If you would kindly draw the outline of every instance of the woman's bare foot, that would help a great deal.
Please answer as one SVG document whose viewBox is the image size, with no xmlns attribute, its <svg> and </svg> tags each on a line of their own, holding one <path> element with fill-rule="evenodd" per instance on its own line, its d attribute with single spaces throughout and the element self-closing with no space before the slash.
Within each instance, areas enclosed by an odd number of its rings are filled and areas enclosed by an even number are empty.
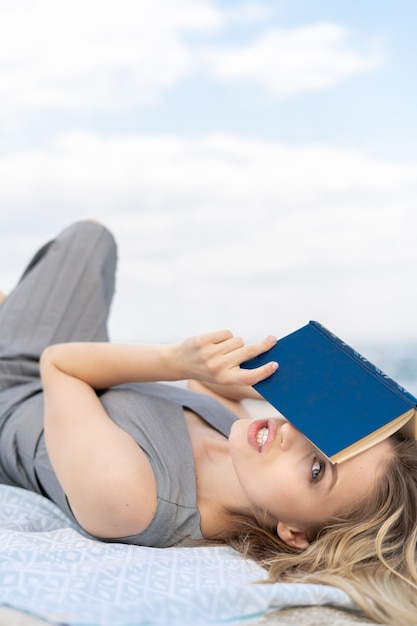
<svg viewBox="0 0 417 626">
<path fill-rule="evenodd" d="M 7 297 L 4 293 L 0 291 L 0 306 L 6 298 Z"/>
</svg>

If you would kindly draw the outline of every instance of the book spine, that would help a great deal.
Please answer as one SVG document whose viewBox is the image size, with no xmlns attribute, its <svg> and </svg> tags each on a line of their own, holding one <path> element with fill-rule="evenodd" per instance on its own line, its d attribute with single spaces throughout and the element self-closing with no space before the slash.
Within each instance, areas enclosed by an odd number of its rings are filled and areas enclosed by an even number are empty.
<svg viewBox="0 0 417 626">
<path fill-rule="evenodd" d="M 417 398 L 378 368 L 359 353 L 322 325 L 316 321 L 310 321 L 309 324 L 318 332 L 342 351 L 348 356 L 356 361 L 370 373 L 387 386 L 394 392 L 410 404 L 410 406 L 417 407 Z"/>
</svg>

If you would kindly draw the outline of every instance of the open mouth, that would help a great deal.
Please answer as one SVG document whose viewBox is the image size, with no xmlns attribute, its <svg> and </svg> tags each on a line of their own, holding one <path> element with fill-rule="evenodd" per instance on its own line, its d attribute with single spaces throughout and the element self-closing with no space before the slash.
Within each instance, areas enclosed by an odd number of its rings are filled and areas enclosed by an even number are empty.
<svg viewBox="0 0 417 626">
<path fill-rule="evenodd" d="M 273 440 L 277 429 L 274 419 L 270 419 L 266 420 L 257 420 L 252 422 L 248 431 L 248 443 L 259 453 L 266 449 Z"/>
<path fill-rule="evenodd" d="M 266 443 L 268 439 L 269 429 L 268 427 L 262 427 L 258 432 L 256 437 L 259 448 L 262 448 L 265 443 Z"/>
</svg>

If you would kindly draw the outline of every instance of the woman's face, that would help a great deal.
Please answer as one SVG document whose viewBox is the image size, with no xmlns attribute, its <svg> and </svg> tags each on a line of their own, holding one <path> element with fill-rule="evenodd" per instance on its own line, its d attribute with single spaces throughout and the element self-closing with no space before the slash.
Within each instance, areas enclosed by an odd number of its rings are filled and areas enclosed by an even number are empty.
<svg viewBox="0 0 417 626">
<path fill-rule="evenodd" d="M 333 465 L 294 427 L 286 420 L 278 418 L 267 420 L 239 420 L 234 423 L 229 440 L 233 465 L 242 489 L 249 503 L 260 511 L 267 512 L 272 522 L 277 524 L 278 533 L 283 540 L 298 547 L 306 547 L 307 543 L 303 539 L 310 528 L 319 525 L 333 515 L 340 513 L 349 506 L 365 499 L 372 491 L 376 479 L 382 471 L 391 451 L 390 442 L 384 441 L 364 452 L 338 465 Z"/>
</svg>

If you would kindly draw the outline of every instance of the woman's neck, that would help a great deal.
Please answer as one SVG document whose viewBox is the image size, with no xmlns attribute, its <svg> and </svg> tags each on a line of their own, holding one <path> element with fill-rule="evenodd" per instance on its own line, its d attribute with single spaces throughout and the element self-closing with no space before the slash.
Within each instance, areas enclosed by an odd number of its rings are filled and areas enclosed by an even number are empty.
<svg viewBox="0 0 417 626">
<path fill-rule="evenodd" d="M 250 504 L 243 491 L 236 475 L 230 454 L 228 440 L 220 433 L 215 430 L 194 413 L 186 411 L 186 419 L 192 446 L 196 476 L 197 498 L 197 503 L 201 519 L 201 529 L 204 537 L 211 538 L 220 533 L 229 530 L 232 526 L 231 515 L 248 513 Z"/>
</svg>

